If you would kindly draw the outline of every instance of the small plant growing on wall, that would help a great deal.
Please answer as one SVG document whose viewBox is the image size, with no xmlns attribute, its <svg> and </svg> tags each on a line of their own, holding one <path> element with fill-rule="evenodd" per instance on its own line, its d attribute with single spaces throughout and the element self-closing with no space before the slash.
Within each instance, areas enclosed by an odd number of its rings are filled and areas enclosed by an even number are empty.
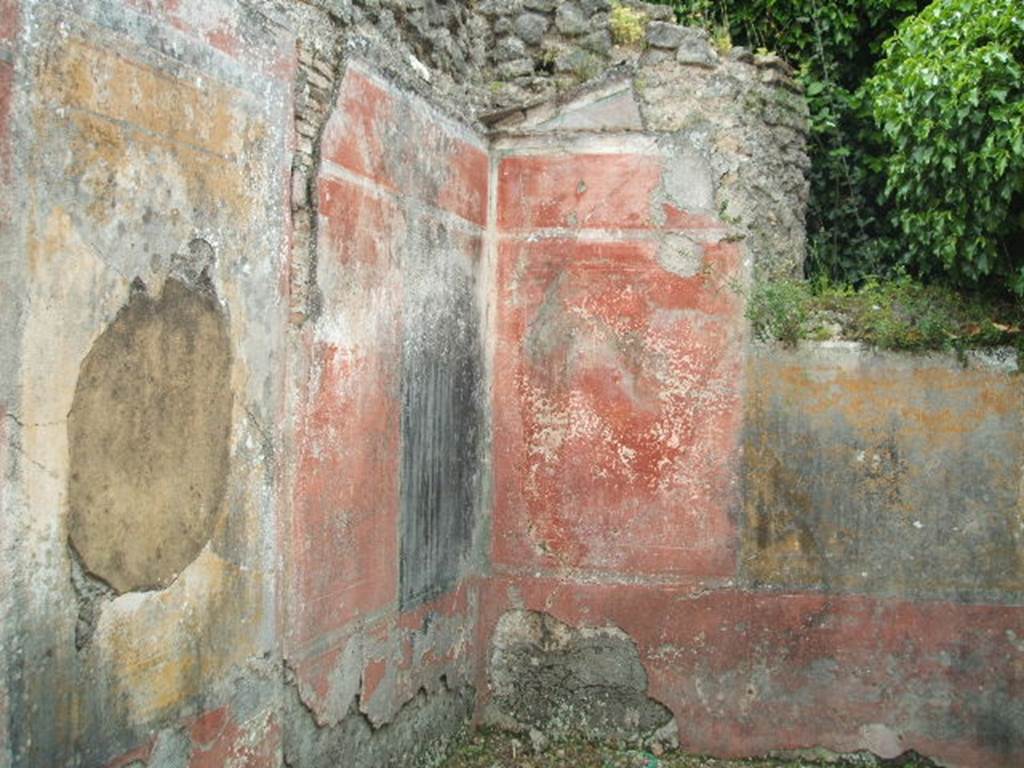
<svg viewBox="0 0 1024 768">
<path fill-rule="evenodd" d="M 618 3 L 613 3 L 609 22 L 609 26 L 614 42 L 619 45 L 631 46 L 640 43 L 644 38 L 648 20 L 647 15 L 643 12 Z"/>
</svg>

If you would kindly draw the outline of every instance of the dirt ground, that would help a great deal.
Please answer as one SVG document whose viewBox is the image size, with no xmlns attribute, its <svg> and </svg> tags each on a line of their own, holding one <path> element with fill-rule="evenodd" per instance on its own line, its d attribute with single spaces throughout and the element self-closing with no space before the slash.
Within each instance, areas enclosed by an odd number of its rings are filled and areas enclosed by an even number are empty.
<svg viewBox="0 0 1024 768">
<path fill-rule="evenodd" d="M 820 768 L 931 768 L 934 764 L 914 754 L 909 754 L 894 760 L 884 761 L 864 753 L 839 758 L 791 757 L 748 760 L 723 760 L 668 751 L 657 756 L 649 751 L 621 746 L 572 741 L 543 744 L 537 752 L 527 737 L 489 731 L 476 733 L 444 763 L 442 768 Z"/>
</svg>

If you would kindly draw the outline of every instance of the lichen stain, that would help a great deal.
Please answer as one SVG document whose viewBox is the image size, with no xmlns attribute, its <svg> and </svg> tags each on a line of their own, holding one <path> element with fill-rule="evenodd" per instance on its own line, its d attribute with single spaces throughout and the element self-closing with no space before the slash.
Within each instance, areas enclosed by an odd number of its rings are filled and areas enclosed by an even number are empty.
<svg viewBox="0 0 1024 768">
<path fill-rule="evenodd" d="M 95 342 L 81 367 L 68 422 L 70 464 L 69 494 L 70 540 L 89 572 L 121 592 L 165 588 L 197 556 L 213 532 L 224 495 L 228 471 L 232 400 L 230 382 L 231 352 L 226 319 L 209 285 L 194 287 L 168 277 L 157 300 L 139 288 Z"/>
</svg>

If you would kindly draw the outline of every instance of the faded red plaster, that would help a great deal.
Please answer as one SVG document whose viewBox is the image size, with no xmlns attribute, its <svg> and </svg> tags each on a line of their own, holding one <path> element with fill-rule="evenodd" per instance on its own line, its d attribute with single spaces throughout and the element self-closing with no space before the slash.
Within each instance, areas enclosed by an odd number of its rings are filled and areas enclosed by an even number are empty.
<svg viewBox="0 0 1024 768">
<path fill-rule="evenodd" d="M 899 734 L 901 750 L 913 749 L 956 765 L 1008 768 L 1021 765 L 1021 747 L 1002 752 L 986 737 L 1006 715 L 1005 704 L 1024 695 L 1024 656 L 1013 640 L 1024 636 L 1024 607 L 965 605 L 944 602 L 924 603 L 821 594 L 759 593 L 725 589 L 706 593 L 670 587 L 589 584 L 526 578 L 496 579 L 482 605 L 487 637 L 504 611 L 514 607 L 547 612 L 574 626 L 616 625 L 634 638 L 648 672 L 650 694 L 675 712 L 683 750 L 727 757 L 752 756 L 775 750 L 823 746 L 843 753 L 868 747 L 860 728 L 885 723 Z"/>
<path fill-rule="evenodd" d="M 309 653 L 300 658 L 291 660 L 290 666 L 298 683 L 303 702 L 316 716 L 321 725 L 327 722 L 326 711 L 333 692 L 335 672 L 338 668 L 348 643 L 353 641 L 352 634 L 335 640 L 329 648 L 318 652 Z"/>
<path fill-rule="evenodd" d="M 326 160 L 391 192 L 441 208 L 480 226 L 486 222 L 489 161 L 485 151 L 454 135 L 427 106 L 411 97 L 394 93 L 372 78 L 351 67 L 345 72 L 336 107 L 324 131 L 321 153 Z"/>
<path fill-rule="evenodd" d="M 663 228 L 673 230 L 694 230 L 717 229 L 722 228 L 722 224 L 719 220 L 712 216 L 684 211 L 668 203 L 663 203 L 662 208 L 664 219 Z"/>
<path fill-rule="evenodd" d="M 20 28 L 20 4 L 19 0 L 0 0 L 0 42 L 12 41 L 17 35 Z"/>
<path fill-rule="evenodd" d="M 396 713 L 423 688 L 433 691 L 443 675 L 450 680 L 471 679 L 477 657 L 475 603 L 469 596 L 479 592 L 478 580 L 469 578 L 449 593 L 412 611 L 401 613 L 389 611 L 366 623 L 353 627 L 342 637 L 333 638 L 327 648 L 290 661 L 290 665 L 301 686 L 303 700 L 319 718 L 324 717 L 335 691 L 336 673 L 351 642 L 357 643 L 360 674 L 360 710 L 385 720 Z M 426 644 L 429 633 L 436 623 L 450 619 L 466 629 L 456 633 L 458 641 L 451 645 Z"/>
<path fill-rule="evenodd" d="M 330 704 L 337 671 L 351 639 L 359 636 L 360 707 L 376 719 L 391 715 L 423 687 L 432 689 L 441 675 L 454 674 L 454 665 L 468 666 L 473 637 L 455 647 L 427 647 L 425 637 L 439 620 L 470 625 L 474 620 L 464 587 L 403 615 L 396 611 L 401 339 L 404 308 L 402 261 L 410 198 L 438 206 L 482 226 L 486 215 L 489 165 L 485 152 L 452 135 L 432 115 L 354 68 L 347 70 L 337 105 L 325 131 L 323 156 L 327 159 L 318 178 L 319 258 L 328 267 L 319 284 L 324 295 L 322 331 L 310 331 L 308 392 L 299 398 L 307 403 L 297 436 L 299 450 L 291 566 L 293 576 L 290 663 L 313 711 L 323 713 Z M 455 230 L 451 243 L 475 260 L 483 247 L 480 235 Z M 443 218 L 428 214 L 434 226 L 444 226 Z"/>
<path fill-rule="evenodd" d="M 196 720 L 189 729 L 193 744 L 188 768 L 224 768 L 231 765 L 240 768 L 275 768 L 279 763 L 281 740 L 280 726 L 273 715 L 260 715 L 240 725 L 235 721 L 226 707 L 205 714 Z"/>
<path fill-rule="evenodd" d="M 483 654 L 475 644 L 476 637 L 475 626 L 477 618 L 474 614 L 479 601 L 480 581 L 473 577 L 467 577 L 452 591 L 414 610 L 400 614 L 397 627 L 402 637 L 401 659 L 397 668 L 396 703 L 400 706 L 415 697 L 421 688 L 433 689 L 442 676 L 448 677 L 449 685 L 464 677 L 470 682 L 473 662 Z M 454 644 L 441 647 L 434 645 L 423 647 L 423 633 L 428 632 L 433 623 L 450 620 L 461 626 Z"/>
<path fill-rule="evenodd" d="M 393 395 L 392 359 L 377 352 L 353 353 L 323 345 L 313 351 L 321 372 L 298 437 L 299 457 L 292 540 L 293 574 L 291 609 L 295 614 L 290 633 L 299 644 L 345 626 L 349 621 L 382 608 L 395 599 L 397 584 L 398 448 L 399 406 Z"/>
<path fill-rule="evenodd" d="M 155 743 L 155 739 L 150 739 L 147 743 L 131 750 L 121 755 L 105 765 L 105 768 L 126 768 L 134 764 L 139 763 L 148 765 Z"/>
<path fill-rule="evenodd" d="M 652 197 L 661 180 L 661 157 L 620 154 L 512 156 L 501 159 L 498 169 L 498 227 L 503 230 L 567 227 L 596 228 L 651 228 L 655 226 L 651 213 Z"/>
<path fill-rule="evenodd" d="M 397 594 L 397 541 L 400 408 L 399 385 L 401 286 L 394 244 L 405 226 L 395 205 L 348 182 L 322 177 L 319 184 L 321 258 L 333 260 L 345 273 L 345 285 L 335 294 L 325 295 L 325 312 L 361 324 L 361 334 L 349 347 L 320 341 L 310 349 L 312 378 L 297 438 L 299 451 L 291 548 L 292 594 L 289 611 L 295 616 L 289 631 L 295 643 L 302 644 L 344 627 L 351 620 L 380 610 L 391 603 Z M 367 305 L 373 308 L 372 317 L 363 317 Z"/>
<path fill-rule="evenodd" d="M 230 714 L 227 707 L 220 708 L 206 712 L 195 720 L 190 727 L 190 739 L 199 746 L 208 746 L 219 739 L 230 719 Z"/>
<path fill-rule="evenodd" d="M 707 246 L 706 259 L 719 268 L 695 277 L 680 277 L 665 271 L 656 260 L 654 243 L 588 243 L 546 240 L 535 243 L 502 243 L 499 259 L 499 312 L 495 383 L 495 470 L 494 561 L 507 568 L 577 568 L 634 575 L 730 575 L 734 570 L 734 525 L 730 518 L 740 426 L 741 340 L 736 330 L 740 301 L 722 293 L 720 283 L 738 268 L 735 246 Z"/>
<path fill-rule="evenodd" d="M 448 178 L 441 188 L 436 201 L 438 206 L 482 227 L 486 224 L 488 201 L 488 189 L 489 159 L 484 151 L 461 140 L 453 140 L 453 145 L 448 164 Z"/>
<path fill-rule="evenodd" d="M 401 680 L 405 682 L 402 688 L 405 699 L 412 698 L 424 682 L 434 679 L 448 666 L 471 650 L 471 644 L 467 643 L 459 647 L 433 648 L 420 649 L 421 653 L 417 657 L 413 637 L 428 628 L 430 623 L 443 619 L 458 619 L 467 626 L 471 623 L 469 594 L 473 588 L 464 580 L 452 591 L 411 611 L 401 613 L 398 618 L 398 627 L 403 636 L 402 657 L 397 669 L 402 673 Z"/>
<path fill-rule="evenodd" d="M 460 614 L 465 614 L 469 604 L 469 588 L 464 580 L 454 589 L 430 602 L 423 604 L 412 610 L 401 613 L 399 617 L 399 626 L 404 629 L 413 630 L 421 628 L 428 617 L 433 616 L 451 617 Z"/>
<path fill-rule="evenodd" d="M 394 107 L 392 96 L 381 86 L 362 73 L 349 67 L 345 72 L 339 93 L 337 104 L 324 130 L 321 145 L 322 157 L 354 173 L 393 190 L 395 185 L 388 168 L 383 128 L 390 120 Z"/>
<path fill-rule="evenodd" d="M 372 660 L 366 664 L 362 677 L 361 694 L 360 692 L 361 701 L 368 702 L 373 698 L 385 677 L 387 670 L 387 662 L 384 660 Z"/>
<path fill-rule="evenodd" d="M 222 22 L 221 25 L 206 32 L 205 37 L 209 44 L 232 57 L 237 58 L 241 52 L 242 44 L 231 24 L 227 22 Z"/>
<path fill-rule="evenodd" d="M 14 67 L 0 60 L 0 181 L 5 181 L 10 178 L 11 166 L 11 153 L 9 141 L 10 135 L 10 118 L 13 90 Z M 0 213 L 2 213 L 5 205 L 0 205 Z"/>
<path fill-rule="evenodd" d="M 356 295 L 359 291 L 376 291 L 383 287 L 387 289 L 386 307 L 372 306 L 372 315 L 379 315 L 381 309 L 393 308 L 397 314 L 401 303 L 400 285 L 388 271 L 400 267 L 397 245 L 406 228 L 405 218 L 398 206 L 386 198 L 368 191 L 350 182 L 322 175 L 318 184 L 321 231 L 321 247 L 326 257 L 336 259 L 340 264 L 355 269 L 360 280 L 348 288 Z M 398 327 L 396 323 L 393 327 L 396 334 Z M 328 312 L 335 308 L 327 306 Z"/>
<path fill-rule="evenodd" d="M 208 21 L 202 14 L 195 15 L 187 7 L 183 13 L 180 0 L 126 0 L 126 4 L 153 16 L 162 19 L 173 27 L 195 38 L 201 39 L 213 47 L 237 59 L 242 51 L 242 42 L 233 29 L 233 23 L 227 14 L 230 6 L 224 5 L 225 16 L 218 18 L 211 15 Z M 217 4 L 211 3 L 211 8 L 216 8 Z M 207 22 L 205 26 L 196 22 Z"/>
</svg>

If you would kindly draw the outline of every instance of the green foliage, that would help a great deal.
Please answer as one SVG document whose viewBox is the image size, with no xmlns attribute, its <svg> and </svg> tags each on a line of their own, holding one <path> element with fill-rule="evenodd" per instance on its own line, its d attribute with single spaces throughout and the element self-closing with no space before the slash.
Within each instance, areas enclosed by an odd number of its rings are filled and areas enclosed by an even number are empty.
<svg viewBox="0 0 1024 768">
<path fill-rule="evenodd" d="M 748 301 L 747 312 L 755 336 L 763 341 L 778 340 L 789 346 L 795 345 L 797 341 L 807 338 L 811 293 L 806 282 L 794 280 L 782 280 L 757 284 Z"/>
<path fill-rule="evenodd" d="M 924 7 L 925 0 L 669 0 L 681 22 L 716 30 L 727 27 L 734 43 L 775 51 L 798 66 L 810 109 L 811 196 L 808 212 L 809 255 L 807 272 L 841 281 L 864 282 L 869 276 L 892 274 L 905 264 L 898 231 L 883 203 L 885 146 L 873 120 L 871 105 L 861 87 L 883 52 L 883 43 L 903 19 Z"/>
<path fill-rule="evenodd" d="M 639 43 L 644 39 L 648 20 L 647 15 L 641 11 L 613 2 L 609 22 L 609 26 L 614 42 L 620 45 L 634 45 Z"/>
<path fill-rule="evenodd" d="M 1024 8 L 1019 0 L 937 0 L 919 15 L 907 21 L 885 47 L 886 55 L 868 86 L 875 118 L 890 143 L 887 192 L 893 203 L 911 264 L 923 275 L 948 275 L 962 284 L 980 283 L 993 276 L 1019 295 L 1024 295 Z"/>
<path fill-rule="evenodd" d="M 765 282 L 755 286 L 748 301 L 747 314 L 756 338 L 792 345 L 801 340 L 824 340 L 834 338 L 858 341 L 883 349 L 916 351 L 933 350 L 958 350 L 983 347 L 1021 345 L 1024 339 L 1020 329 L 1024 323 L 1024 305 L 979 295 L 969 296 L 937 284 L 924 284 L 904 275 L 882 282 L 870 278 L 858 289 L 821 279 L 815 283 L 789 280 Z"/>
</svg>

